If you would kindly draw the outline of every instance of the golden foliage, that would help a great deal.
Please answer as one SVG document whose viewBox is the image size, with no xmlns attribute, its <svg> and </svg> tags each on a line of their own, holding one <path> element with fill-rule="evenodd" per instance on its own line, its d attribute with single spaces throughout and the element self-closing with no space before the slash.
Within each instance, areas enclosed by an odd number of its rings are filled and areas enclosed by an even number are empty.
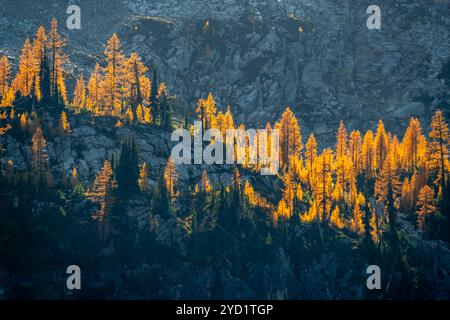
<svg viewBox="0 0 450 320">
<path fill-rule="evenodd" d="M 335 207 L 331 214 L 330 221 L 330 225 L 335 227 L 339 229 L 343 229 L 344 227 L 344 223 L 342 219 L 340 214 L 340 210 L 338 206 L 335 206 Z"/>
<path fill-rule="evenodd" d="M 34 78 L 34 74 L 35 70 L 31 44 L 29 38 L 27 38 L 21 51 L 19 66 L 18 72 L 13 82 L 13 86 L 16 92 L 19 91 L 22 96 L 26 96 L 30 95 L 33 82 Z"/>
<path fill-rule="evenodd" d="M 175 185 L 178 180 L 178 173 L 176 169 L 176 167 L 171 157 L 169 157 L 168 161 L 163 173 L 164 181 L 168 194 L 170 198 L 174 198 L 176 196 L 176 192 Z"/>
<path fill-rule="evenodd" d="M 139 171 L 138 184 L 140 188 L 141 191 L 146 192 L 148 189 L 148 166 L 147 162 L 143 162 L 140 166 Z"/>
<path fill-rule="evenodd" d="M 431 140 L 430 151 L 430 170 L 434 173 L 435 177 L 435 184 L 440 185 L 444 189 L 445 189 L 448 176 L 447 172 L 449 167 L 448 163 L 450 140 L 450 135 L 448 126 L 445 120 L 441 111 L 437 111 L 433 117 L 431 125 L 432 130 L 429 134 Z"/>
<path fill-rule="evenodd" d="M 10 65 L 7 56 L 2 56 L 0 59 L 0 99 L 1 104 L 0 105 L 3 107 L 12 105 L 7 100 L 7 96 L 9 92 L 9 83 L 11 75 Z"/>
<path fill-rule="evenodd" d="M 72 105 L 75 110 L 76 113 L 78 113 L 82 110 L 86 108 L 87 104 L 86 97 L 86 91 L 85 82 L 83 76 L 83 74 L 81 74 L 79 79 L 78 79 L 76 83 Z"/>
<path fill-rule="evenodd" d="M 423 231 L 425 227 L 426 217 L 434 214 L 437 210 L 434 203 L 434 192 L 432 188 L 426 185 L 420 190 L 417 203 L 418 210 L 416 211 L 417 215 L 417 221 L 419 230 Z"/>
<path fill-rule="evenodd" d="M 112 192 L 117 186 L 117 182 L 113 178 L 113 170 L 111 165 L 109 161 L 105 159 L 103 166 L 100 171 L 96 177 L 92 187 L 86 194 L 93 202 L 99 204 L 100 206 L 99 210 L 92 217 L 102 222 L 102 221 L 109 216 L 112 205 L 114 201 L 113 197 Z"/>
<path fill-rule="evenodd" d="M 47 150 L 47 143 L 43 135 L 42 131 L 40 127 L 38 127 L 35 133 L 32 138 L 32 144 L 31 148 L 32 154 L 32 166 L 34 177 L 36 192 L 39 192 L 39 188 L 43 178 L 45 172 L 48 159 Z"/>
<path fill-rule="evenodd" d="M 70 126 L 67 115 L 65 111 L 64 110 L 61 114 L 60 121 L 60 132 L 63 133 L 67 134 L 71 132 Z"/>
<path fill-rule="evenodd" d="M 275 123 L 275 128 L 280 130 L 279 140 L 280 139 L 279 145 L 280 147 L 280 166 L 289 166 L 289 160 L 291 156 L 298 157 L 300 156 L 303 147 L 301 139 L 302 139 L 299 125 L 297 120 L 295 116 L 289 107 L 286 107 L 279 122 Z"/>
</svg>

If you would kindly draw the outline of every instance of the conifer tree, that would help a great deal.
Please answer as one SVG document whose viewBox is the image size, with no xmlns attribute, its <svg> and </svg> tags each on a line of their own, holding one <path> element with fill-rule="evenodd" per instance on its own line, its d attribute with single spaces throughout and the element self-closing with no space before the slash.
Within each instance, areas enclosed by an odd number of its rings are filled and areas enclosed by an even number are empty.
<svg viewBox="0 0 450 320">
<path fill-rule="evenodd" d="M 33 46 L 32 50 L 34 69 L 35 75 L 37 75 L 36 80 L 36 94 L 39 101 L 42 99 L 41 84 L 42 79 L 41 75 L 41 71 L 42 61 L 46 55 L 47 37 L 45 29 L 43 26 L 40 26 L 37 31 L 35 38 L 33 41 Z"/>
<path fill-rule="evenodd" d="M 196 111 L 198 115 L 198 119 L 202 122 L 202 128 L 203 130 L 207 130 L 213 128 L 217 109 L 215 100 L 212 94 L 213 93 L 209 93 L 206 99 L 201 98 L 198 102 Z"/>
<path fill-rule="evenodd" d="M 373 142 L 374 146 L 374 165 L 380 172 L 383 168 L 383 167 L 388 150 L 388 140 L 383 121 L 379 119 L 376 135 Z"/>
<path fill-rule="evenodd" d="M 152 112 L 150 107 L 146 107 L 148 108 L 144 108 L 143 113 L 143 123 L 148 124 L 153 123 Z"/>
<path fill-rule="evenodd" d="M 88 94 L 86 104 L 87 109 L 97 115 L 103 113 L 102 104 L 103 93 L 102 88 L 102 77 L 100 64 L 96 63 L 93 71 L 90 76 L 88 83 Z"/>
<path fill-rule="evenodd" d="M 351 229 L 361 235 L 365 232 L 365 228 L 363 220 L 364 216 L 363 208 L 365 205 L 365 199 L 362 193 L 359 193 L 353 211 L 353 216 L 351 220 Z"/>
<path fill-rule="evenodd" d="M 375 183 L 375 196 L 379 202 L 383 203 L 388 216 L 391 235 L 393 236 L 393 244 L 395 245 L 398 239 L 397 237 L 396 220 L 396 200 L 401 191 L 401 187 L 398 173 L 398 169 L 395 165 L 394 158 L 390 152 L 385 158 L 382 171 L 377 175 Z"/>
<path fill-rule="evenodd" d="M 159 112 L 158 93 L 158 88 L 159 88 L 156 69 L 154 69 L 153 74 L 153 78 L 151 84 L 150 101 L 150 105 L 152 109 L 153 113 L 152 116 L 155 122 L 158 118 L 159 120 Z"/>
<path fill-rule="evenodd" d="M 364 227 L 364 234 L 363 243 L 366 250 L 367 255 L 368 259 L 373 259 L 373 245 L 372 232 L 373 232 L 371 224 L 372 213 L 370 208 L 370 204 L 366 202 L 364 209 L 363 221 Z"/>
<path fill-rule="evenodd" d="M 166 167 L 165 166 L 163 177 L 164 175 L 164 184 L 168 194 L 169 198 L 172 199 L 177 195 L 176 191 L 176 187 L 175 187 L 178 180 L 178 175 L 175 164 L 174 163 L 171 157 L 169 157 Z"/>
<path fill-rule="evenodd" d="M 317 158 L 317 143 L 313 133 L 312 132 L 306 144 L 305 148 L 306 168 L 307 166 L 309 177 L 309 183 L 311 183 L 312 179 L 313 169 L 313 165 L 315 162 Z"/>
<path fill-rule="evenodd" d="M 214 117 L 216 113 L 216 103 L 212 94 L 213 93 L 209 93 L 206 99 L 205 104 L 205 129 L 209 129 L 212 128 L 212 125 Z"/>
<path fill-rule="evenodd" d="M 350 133 L 349 150 L 352 163 L 354 168 L 358 174 L 361 173 L 362 169 L 362 161 L 361 157 L 362 151 L 362 142 L 361 133 L 357 130 L 355 130 Z"/>
<path fill-rule="evenodd" d="M 329 221 L 330 225 L 335 227 L 339 229 L 343 229 L 344 227 L 344 223 L 341 216 L 339 207 L 336 205 L 331 214 Z"/>
<path fill-rule="evenodd" d="M 431 131 L 429 134 L 431 140 L 430 161 L 430 165 L 431 169 L 435 174 L 436 178 L 435 183 L 441 186 L 442 189 L 445 190 L 447 186 L 446 184 L 448 175 L 447 175 L 449 147 L 450 145 L 450 136 L 449 129 L 445 121 L 443 116 L 442 111 L 436 111 L 433 117 L 431 125 Z"/>
<path fill-rule="evenodd" d="M 343 121 L 341 120 L 338 130 L 336 134 L 336 158 L 338 159 L 348 155 L 349 150 L 348 147 L 348 133 Z"/>
<path fill-rule="evenodd" d="M 51 20 L 51 27 L 48 36 L 47 46 L 50 54 L 51 59 L 50 70 L 50 83 L 51 93 L 53 100 L 56 105 L 67 102 L 66 91 L 64 80 L 64 73 L 63 66 L 67 63 L 68 59 L 67 55 L 63 53 L 63 48 L 66 44 L 65 40 L 59 35 L 58 28 L 58 23 L 56 19 Z"/>
<path fill-rule="evenodd" d="M 374 162 L 375 156 L 374 149 L 373 132 L 369 130 L 365 134 L 363 139 L 363 143 L 361 152 L 362 160 L 362 164 L 363 168 L 366 178 L 370 179 L 374 177 L 374 173 L 375 167 Z"/>
<path fill-rule="evenodd" d="M 169 218 L 171 213 L 171 198 L 169 195 L 164 176 L 164 173 L 161 180 L 155 187 L 153 191 L 152 198 L 152 212 L 159 215 L 164 218 Z"/>
<path fill-rule="evenodd" d="M 83 75 L 82 73 L 76 83 L 72 105 L 75 110 L 75 113 L 80 113 L 81 111 L 82 110 L 86 108 L 86 91 L 84 79 Z"/>
<path fill-rule="evenodd" d="M 61 134 L 67 134 L 71 132 L 70 125 L 68 119 L 67 114 L 64 110 L 61 114 L 60 119 L 59 129 Z"/>
<path fill-rule="evenodd" d="M 419 120 L 413 117 L 410 120 L 409 125 L 404 136 L 403 142 L 405 167 L 411 171 L 416 170 L 418 165 L 419 160 L 420 148 L 419 150 L 422 133 L 422 129 Z"/>
<path fill-rule="evenodd" d="M 148 172 L 149 170 L 147 162 L 143 162 L 140 166 L 139 171 L 138 185 L 139 185 L 141 191 L 143 192 L 147 192 L 148 188 Z"/>
<path fill-rule="evenodd" d="M 122 52 L 119 37 L 114 33 L 108 41 L 106 45 L 104 53 L 107 60 L 107 65 L 105 69 L 105 78 L 104 85 L 106 105 L 109 110 L 107 110 L 107 114 L 115 114 L 116 116 L 120 116 L 122 111 L 120 85 L 124 80 L 123 75 L 124 77 L 125 58 Z"/>
<path fill-rule="evenodd" d="M 8 93 L 9 89 L 9 83 L 11 74 L 10 65 L 7 56 L 2 56 L 0 59 L 0 105 L 3 107 L 7 106 L 6 101 L 6 97 Z"/>
<path fill-rule="evenodd" d="M 281 165 L 287 167 L 289 164 L 289 160 L 291 156 L 299 158 L 303 147 L 301 133 L 299 125 L 297 120 L 295 116 L 288 106 L 283 113 L 280 122 L 276 123 L 276 127 L 280 129 L 280 137 L 279 135 L 280 143 L 280 157 Z"/>
<path fill-rule="evenodd" d="M 183 127 L 183 128 L 187 130 L 189 129 L 189 113 L 187 109 L 185 112 Z"/>
<path fill-rule="evenodd" d="M 129 102 L 134 112 L 138 106 L 143 104 L 143 97 L 141 88 L 142 78 L 145 77 L 145 73 L 149 70 L 143 63 L 140 58 L 138 54 L 133 52 L 128 60 L 126 64 L 127 68 L 128 84 L 130 87 L 130 91 Z"/>
<path fill-rule="evenodd" d="M 100 224 L 100 231 L 103 238 L 107 236 L 110 230 L 110 216 L 112 212 L 115 199 L 114 198 L 113 192 L 117 185 L 117 184 L 113 177 L 113 169 L 110 162 L 107 160 L 105 160 L 102 168 L 96 178 L 90 191 L 88 191 L 87 195 L 93 202 L 98 204 L 99 208 L 93 216 L 94 219 L 99 220 Z"/>
<path fill-rule="evenodd" d="M 417 211 L 417 221 L 419 230 L 422 232 L 425 230 L 426 218 L 434 214 L 437 210 L 434 203 L 434 192 L 432 188 L 427 185 L 420 190 L 417 203 L 418 210 Z"/>
<path fill-rule="evenodd" d="M 13 83 L 16 90 L 20 92 L 22 96 L 28 96 L 30 95 L 34 77 L 34 70 L 33 62 L 32 49 L 29 38 L 27 38 L 21 51 L 21 53 L 19 65 L 19 69 L 15 79 Z"/>
<path fill-rule="evenodd" d="M 331 209 L 332 201 L 332 184 L 333 162 L 333 155 L 331 149 L 325 149 L 319 157 L 318 156 L 315 172 L 314 192 L 317 204 L 318 216 L 317 218 L 319 222 L 327 219 Z"/>
<path fill-rule="evenodd" d="M 46 169 L 48 159 L 47 150 L 47 143 L 43 135 L 42 131 L 40 127 L 38 127 L 32 139 L 32 144 L 31 148 L 32 154 L 32 166 L 34 178 L 34 182 L 36 193 L 39 193 L 41 184 L 43 180 Z"/>
<path fill-rule="evenodd" d="M 45 105 L 51 102 L 51 77 L 48 60 L 47 55 L 46 56 L 45 52 L 40 63 L 39 74 L 39 83 L 40 101 L 39 101 L 41 105 Z"/>
<path fill-rule="evenodd" d="M 136 119 L 138 123 L 145 123 L 144 120 L 144 111 L 142 105 L 139 104 L 136 109 Z"/>
<path fill-rule="evenodd" d="M 119 160 L 115 172 L 116 177 L 118 185 L 117 192 L 119 198 L 126 197 L 136 193 L 139 191 L 139 186 L 138 182 L 139 178 L 139 171 L 138 156 L 135 139 L 133 135 L 127 137 L 124 142 L 123 141 Z"/>
</svg>

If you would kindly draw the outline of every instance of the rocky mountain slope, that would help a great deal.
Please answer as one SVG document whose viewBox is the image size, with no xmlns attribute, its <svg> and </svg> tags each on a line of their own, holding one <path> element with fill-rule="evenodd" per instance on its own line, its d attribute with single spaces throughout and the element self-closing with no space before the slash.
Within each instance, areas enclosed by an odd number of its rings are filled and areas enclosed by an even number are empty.
<svg viewBox="0 0 450 320">
<path fill-rule="evenodd" d="M 148 65 L 156 67 L 174 95 L 178 97 L 178 112 L 181 116 L 186 108 L 193 112 L 197 99 L 212 90 L 223 108 L 230 104 L 240 120 L 254 126 L 277 119 L 285 106 L 290 105 L 299 117 L 305 135 L 312 131 L 320 137 L 322 143 L 332 139 L 339 120 L 344 118 L 349 128 L 372 129 L 381 116 L 392 131 L 404 128 L 410 116 L 427 116 L 435 107 L 448 108 L 450 50 L 450 0 L 391 1 L 381 0 L 376 3 L 381 7 L 382 21 L 381 30 L 368 30 L 366 25 L 368 1 L 296 0 L 236 0 L 204 1 L 199 0 L 81 1 L 69 1 L 27 0 L 19 2 L 2 0 L 0 8 L 2 51 L 15 58 L 26 36 L 33 33 L 37 25 L 48 25 L 52 16 L 57 17 L 68 40 L 67 50 L 72 61 L 68 67 L 70 85 L 80 72 L 89 72 L 96 61 L 103 61 L 102 46 L 114 31 L 119 34 L 125 51 L 138 51 Z M 77 4 L 81 7 L 82 30 L 69 30 L 65 28 L 67 4 Z"/>
<path fill-rule="evenodd" d="M 96 259 L 109 261 L 103 265 L 99 262 L 91 264 L 85 280 L 86 288 L 76 297 L 117 299 L 150 298 L 191 299 L 208 299 L 220 297 L 226 299 L 342 299 L 389 298 L 397 296 L 386 289 L 370 297 L 365 288 L 366 275 L 363 270 L 367 267 L 363 252 L 357 249 L 355 240 L 329 229 L 328 236 L 335 238 L 327 246 L 326 250 L 318 247 L 316 224 L 298 224 L 291 230 L 295 245 L 287 248 L 275 243 L 265 255 L 254 248 L 252 234 L 243 232 L 231 241 L 227 239 L 232 250 L 246 259 L 243 267 L 232 264 L 216 264 L 210 261 L 199 263 L 192 262 L 192 240 L 179 226 L 176 217 L 166 218 L 151 212 L 148 198 L 140 195 L 128 200 L 123 212 L 136 224 L 140 236 L 147 233 L 149 222 L 155 243 L 177 257 L 172 265 L 159 262 L 162 250 L 154 252 L 144 246 L 132 252 L 125 262 L 116 262 L 110 248 L 101 248 Z M 83 114 L 71 116 L 69 120 L 73 129 L 70 135 L 62 137 L 50 132 L 58 120 L 50 113 L 44 112 L 41 125 L 48 130 L 48 147 L 49 163 L 56 183 L 75 166 L 80 180 L 87 187 L 100 168 L 104 159 L 119 153 L 121 141 L 131 133 L 131 128 L 114 128 L 114 119 L 105 117 L 92 120 L 90 116 Z M 402 272 L 408 272 L 408 291 L 404 295 L 409 298 L 449 299 L 450 250 L 444 241 L 423 239 L 403 212 L 398 216 L 404 242 L 402 246 L 402 257 L 408 256 L 407 263 L 410 269 L 401 272 L 396 269 L 388 274 L 393 287 L 402 288 Z M 10 297 L 19 293 L 41 298 L 70 298 L 74 294 L 67 291 L 62 294 L 59 283 L 64 283 L 65 275 L 62 271 L 55 274 L 55 270 L 65 270 L 62 266 L 67 257 L 61 253 L 71 252 L 70 259 L 75 259 L 80 252 L 86 255 L 83 259 L 93 259 L 88 248 L 73 253 L 64 241 L 59 238 L 56 253 L 49 254 L 36 238 L 33 253 L 47 260 L 54 256 L 54 265 L 27 273 L 23 273 L 15 280 L 0 270 L 0 296 Z M 141 125 L 133 129 L 141 160 L 150 163 L 149 184 L 153 185 L 157 180 L 170 152 L 170 133 L 154 127 Z M 31 161 L 30 141 L 21 139 L 21 134 L 16 131 L 2 137 L 0 141 L 5 150 L 1 165 L 6 166 L 6 160 L 12 160 L 17 171 L 26 169 Z M 181 165 L 176 167 L 180 175 L 180 189 L 198 183 L 202 169 L 207 170 L 212 183 L 217 186 L 221 180 L 228 184 L 231 174 L 227 166 L 205 166 Z M 242 179 L 251 179 L 253 186 L 268 195 L 280 193 L 280 183 L 276 177 L 262 177 L 242 170 Z M 87 219 L 92 208 L 86 201 L 75 201 L 69 215 Z M 68 237 L 89 239 L 85 232 L 62 233 Z M 309 250 L 302 249 L 302 241 L 309 240 Z M 34 209 L 45 206 L 46 202 L 35 202 Z M 81 243 L 68 241 L 72 245 L 83 248 Z M 223 255 L 225 261 L 233 255 L 229 252 Z M 51 232 L 62 232 L 56 226 Z"/>
</svg>

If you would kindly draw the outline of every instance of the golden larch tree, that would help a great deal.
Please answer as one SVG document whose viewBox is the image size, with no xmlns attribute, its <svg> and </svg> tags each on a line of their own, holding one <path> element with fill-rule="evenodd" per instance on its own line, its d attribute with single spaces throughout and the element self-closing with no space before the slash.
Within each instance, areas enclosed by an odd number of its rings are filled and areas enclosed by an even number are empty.
<svg viewBox="0 0 450 320">
<path fill-rule="evenodd" d="M 131 106 L 135 107 L 143 103 L 143 94 L 141 85 L 142 83 L 142 78 L 145 77 L 145 74 L 148 70 L 137 53 L 133 52 L 130 56 L 126 63 L 126 74 L 125 74 L 127 85 L 129 88 L 129 92 L 128 101 Z"/>
<path fill-rule="evenodd" d="M 144 107 L 143 114 L 143 123 L 148 124 L 152 123 L 153 121 L 152 113 L 151 111 L 151 107 Z"/>
<path fill-rule="evenodd" d="M 40 86 L 41 80 L 41 65 L 43 58 L 46 53 L 47 40 L 48 40 L 46 32 L 44 27 L 40 26 L 37 31 L 35 38 L 33 41 L 33 46 L 32 50 L 34 70 L 36 77 L 35 84 L 35 88 L 37 99 L 40 100 L 41 98 Z"/>
<path fill-rule="evenodd" d="M 43 135 L 42 131 L 40 127 L 38 127 L 35 133 L 32 138 L 32 144 L 31 148 L 32 158 L 32 166 L 34 177 L 35 188 L 37 193 L 39 193 L 41 183 L 45 173 L 48 159 L 47 150 L 47 143 Z"/>
<path fill-rule="evenodd" d="M 374 140 L 374 162 L 375 168 L 381 171 L 383 169 L 384 161 L 388 151 L 388 140 L 386 132 L 383 121 L 379 120 L 377 129 L 376 134 Z"/>
<path fill-rule="evenodd" d="M 431 128 L 432 129 L 429 135 L 431 140 L 430 151 L 430 169 L 436 175 L 435 183 L 441 186 L 444 191 L 446 189 L 448 160 L 449 148 L 450 142 L 450 138 L 449 129 L 443 115 L 442 111 L 436 111 L 432 119 Z"/>
<path fill-rule="evenodd" d="M 353 168 L 355 169 L 358 174 L 362 172 L 363 167 L 362 164 L 363 164 L 362 157 L 362 140 L 361 133 L 357 130 L 355 130 L 350 133 L 349 146 L 349 151 L 351 159 L 353 164 Z"/>
<path fill-rule="evenodd" d="M 11 73 L 10 65 L 7 56 L 2 56 L 0 59 L 0 98 L 1 106 L 5 107 L 6 105 L 6 100 L 5 98 L 8 93 L 9 89 L 9 84 Z"/>
<path fill-rule="evenodd" d="M 51 94 L 54 96 L 58 96 L 62 98 L 64 103 L 67 103 L 66 89 L 64 79 L 64 72 L 63 67 L 68 61 L 68 57 L 63 51 L 64 46 L 66 45 L 66 41 L 61 37 L 58 31 L 58 23 L 56 19 L 51 20 L 51 26 L 49 34 L 48 33 L 47 47 L 49 51 L 51 59 L 50 71 L 51 77 Z"/>
<path fill-rule="evenodd" d="M 136 109 L 136 120 L 140 123 L 144 123 L 144 112 L 143 108 L 141 104 L 139 104 Z"/>
<path fill-rule="evenodd" d="M 365 174 L 366 178 L 371 179 L 374 177 L 374 169 L 375 171 L 374 163 L 374 159 L 375 155 L 374 150 L 374 141 L 373 132 L 369 129 L 364 136 L 363 141 L 361 153 L 363 170 Z"/>
<path fill-rule="evenodd" d="M 76 113 L 80 113 L 80 111 L 86 108 L 86 89 L 83 74 L 81 74 L 78 80 L 77 80 L 73 96 L 72 107 L 74 108 L 75 112 Z"/>
<path fill-rule="evenodd" d="M 34 68 L 31 44 L 29 38 L 27 38 L 21 51 L 19 66 L 17 75 L 13 83 L 16 91 L 20 91 L 22 96 L 28 96 L 30 95 L 33 82 L 34 78 Z"/>
<path fill-rule="evenodd" d="M 327 219 L 331 209 L 332 202 L 332 182 L 333 166 L 334 158 L 331 149 L 327 149 L 323 150 L 322 154 L 318 157 L 317 162 L 315 168 L 315 172 L 314 176 L 315 182 L 313 183 L 314 187 L 314 194 L 317 204 L 318 216 L 320 221 Z"/>
<path fill-rule="evenodd" d="M 88 90 L 88 94 L 86 104 L 87 109 L 97 115 L 101 114 L 103 112 L 101 103 L 102 103 L 103 92 L 102 89 L 102 77 L 100 64 L 96 63 L 95 67 L 89 78 L 87 90 Z"/>
<path fill-rule="evenodd" d="M 292 156 L 296 157 L 300 157 L 303 146 L 300 128 L 297 119 L 292 111 L 289 107 L 286 107 L 279 122 L 276 123 L 275 128 L 280 130 L 279 140 L 280 152 L 280 164 L 283 166 L 288 166 L 290 157 Z"/>
<path fill-rule="evenodd" d="M 403 141 L 403 150 L 404 154 L 403 155 L 405 168 L 410 171 L 416 170 L 418 165 L 419 155 L 420 149 L 419 148 L 422 135 L 422 129 L 419 120 L 413 117 L 410 120 L 409 125 L 405 133 Z"/>
<path fill-rule="evenodd" d="M 122 95 L 121 90 L 121 85 L 124 80 L 125 58 L 122 52 L 119 38 L 115 32 L 107 42 L 104 52 L 107 61 L 107 65 L 105 69 L 105 79 L 104 83 L 105 97 L 107 108 L 109 108 L 108 112 L 112 113 L 118 116 L 120 115 L 122 110 L 121 99 Z"/>
<path fill-rule="evenodd" d="M 216 107 L 216 103 L 212 93 L 209 93 L 205 101 L 205 128 L 208 129 L 212 127 L 212 125 L 213 119 L 216 113 L 217 108 Z"/>
<path fill-rule="evenodd" d="M 437 210 L 434 203 L 434 192 L 432 188 L 427 185 L 420 190 L 417 203 L 418 210 L 416 211 L 417 215 L 417 221 L 419 230 L 422 232 L 424 231 L 426 222 L 426 218 L 434 214 Z"/>
<path fill-rule="evenodd" d="M 206 130 L 212 128 L 213 123 L 216 112 L 217 109 L 215 100 L 212 94 L 213 93 L 209 93 L 206 99 L 200 98 L 198 102 L 196 111 L 198 116 L 198 118 L 202 123 L 203 130 Z"/>
<path fill-rule="evenodd" d="M 61 134 L 67 134 L 71 132 L 70 125 L 69 121 L 68 120 L 67 114 L 64 110 L 61 114 L 60 118 L 59 129 Z"/>
<path fill-rule="evenodd" d="M 164 181 L 168 194 L 170 198 L 174 198 L 176 195 L 176 190 L 175 186 L 178 180 L 178 173 L 176 169 L 176 167 L 171 157 L 169 157 L 168 161 L 163 173 Z"/>
<path fill-rule="evenodd" d="M 142 192 L 146 192 L 148 189 L 148 172 L 149 170 L 147 162 L 143 162 L 140 166 L 139 171 L 138 184 Z"/>
<path fill-rule="evenodd" d="M 336 205 L 331 214 L 329 222 L 330 226 L 331 226 L 335 227 L 339 229 L 343 229 L 344 228 L 344 224 L 343 220 L 341 216 L 339 207 Z"/>
<path fill-rule="evenodd" d="M 395 164 L 393 155 L 389 153 L 385 158 L 382 170 L 378 174 L 375 181 L 375 197 L 379 203 L 383 203 L 386 211 L 387 211 L 391 227 L 395 227 L 395 216 L 394 218 L 395 211 L 396 201 L 401 192 L 401 185 L 399 177 L 399 171 Z"/>
<path fill-rule="evenodd" d="M 348 145 L 348 134 L 347 130 L 343 121 L 341 119 L 338 129 L 336 133 L 336 158 L 341 158 L 348 155 L 348 150 L 349 152 Z"/>
<path fill-rule="evenodd" d="M 95 179 L 91 189 L 86 194 L 89 199 L 95 203 L 99 205 L 99 209 L 92 216 L 95 220 L 99 220 L 100 224 L 100 231 L 102 236 L 105 237 L 109 232 L 109 219 L 112 212 L 114 201 L 113 191 L 117 186 L 117 182 L 113 178 L 113 169 L 110 162 L 107 160 L 105 160 L 102 167 L 100 171 L 97 175 Z"/>
<path fill-rule="evenodd" d="M 306 167 L 308 171 L 308 179 L 310 184 L 311 184 L 313 171 L 313 165 L 317 158 L 317 143 L 313 133 L 311 133 L 305 146 L 305 161 Z"/>
<path fill-rule="evenodd" d="M 363 217 L 364 213 L 363 212 L 363 206 L 365 205 L 366 201 L 364 196 L 362 193 L 358 193 L 358 194 L 355 206 L 354 205 L 352 217 L 350 224 L 352 230 L 360 235 L 364 234 L 365 228 L 364 229 Z"/>
</svg>

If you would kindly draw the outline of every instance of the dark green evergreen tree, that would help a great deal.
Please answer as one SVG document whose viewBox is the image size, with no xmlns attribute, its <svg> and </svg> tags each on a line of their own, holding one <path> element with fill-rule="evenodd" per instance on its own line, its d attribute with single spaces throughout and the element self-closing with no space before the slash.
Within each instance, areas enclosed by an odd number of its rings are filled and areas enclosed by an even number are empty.
<svg viewBox="0 0 450 320">
<path fill-rule="evenodd" d="M 115 171 L 116 175 L 116 179 L 118 183 L 118 196 L 127 197 L 131 195 L 139 193 L 138 179 L 139 175 L 139 167 L 138 154 L 135 139 L 133 134 L 125 139 L 122 145 L 119 161 Z"/>
<path fill-rule="evenodd" d="M 364 236 L 362 244 L 365 251 L 368 259 L 374 258 L 373 257 L 374 249 L 374 245 L 373 245 L 371 233 L 372 232 L 372 228 L 370 225 L 371 216 L 371 212 L 370 208 L 367 204 L 364 208 L 363 225 L 364 223 Z"/>
<path fill-rule="evenodd" d="M 45 54 L 44 54 L 41 60 L 40 67 L 40 71 L 39 75 L 40 81 L 39 85 L 40 85 L 41 98 L 40 103 L 42 105 L 48 105 L 51 101 L 51 79 L 50 72 L 47 55 Z"/>
<path fill-rule="evenodd" d="M 57 75 L 55 75 L 55 79 L 56 79 L 54 84 L 53 85 L 52 100 L 51 98 L 53 107 L 59 109 L 60 105 L 60 101 L 61 101 L 60 97 L 59 88 L 57 82 L 58 82 L 57 77 L 58 79 Z"/>
<path fill-rule="evenodd" d="M 184 129 L 188 130 L 189 128 L 189 114 L 187 110 L 186 109 L 184 120 Z"/>
<path fill-rule="evenodd" d="M 164 182 L 162 176 L 161 177 L 159 183 L 155 187 L 153 192 L 151 206 L 151 210 L 153 214 L 158 215 L 166 219 L 170 217 L 170 203 L 168 193 Z"/>
<path fill-rule="evenodd" d="M 151 84 L 150 105 L 152 109 L 153 115 L 154 123 L 157 123 L 157 119 L 158 120 L 160 115 L 158 97 L 158 90 L 157 73 L 156 68 L 153 72 L 153 79 L 151 83 Z"/>
<path fill-rule="evenodd" d="M 132 87 L 132 91 L 134 92 L 133 98 L 135 99 L 131 102 L 131 106 L 134 113 L 135 113 L 138 105 L 142 105 L 143 101 L 141 92 L 141 88 L 140 83 L 138 66 L 137 61 L 135 61 L 133 67 L 134 78 L 135 84 L 133 89 Z"/>
</svg>

